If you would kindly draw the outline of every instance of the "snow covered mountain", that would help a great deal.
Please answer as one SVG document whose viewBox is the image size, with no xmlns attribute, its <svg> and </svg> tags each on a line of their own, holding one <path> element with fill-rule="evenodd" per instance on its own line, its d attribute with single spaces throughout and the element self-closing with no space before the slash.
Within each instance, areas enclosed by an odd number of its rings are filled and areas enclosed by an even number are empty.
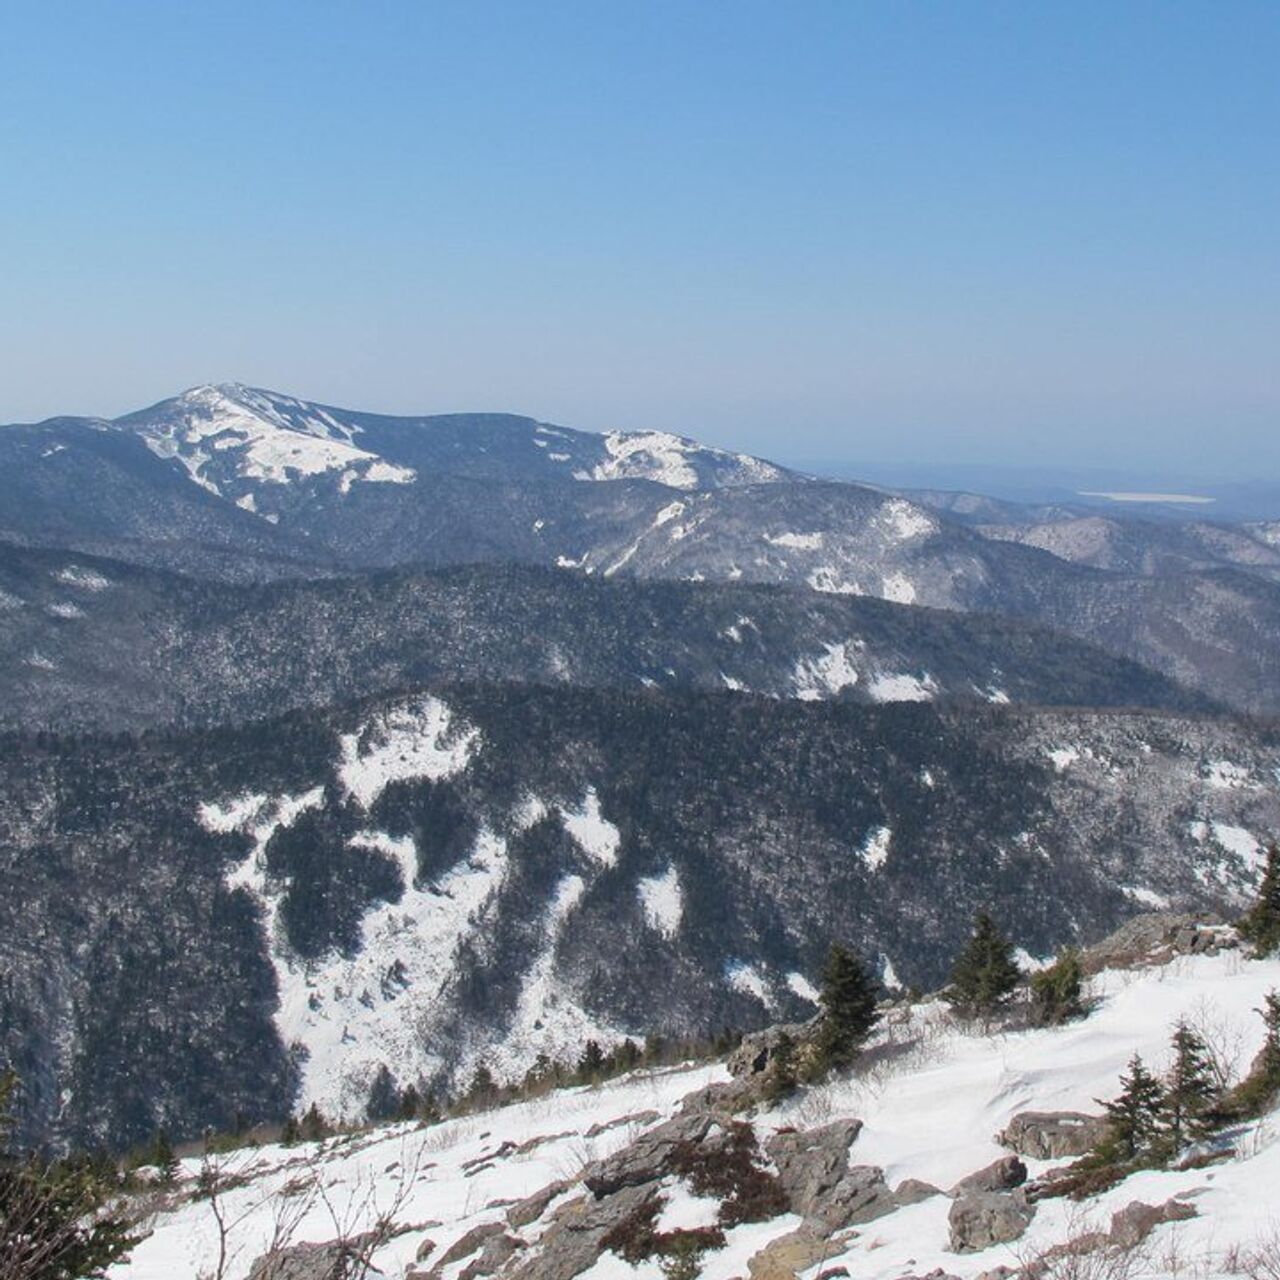
<svg viewBox="0 0 1280 1280">
<path fill-rule="evenodd" d="M 362 1237 L 378 1275 L 454 1280 L 464 1274 L 507 1280 L 660 1280 L 660 1256 L 629 1262 L 619 1224 L 650 1204 L 658 1231 L 705 1229 L 699 1271 L 704 1280 L 767 1276 L 787 1280 L 834 1272 L 854 1280 L 897 1280 L 909 1276 L 1147 1277 L 1151 1278 L 1268 1276 L 1280 1255 L 1273 1213 L 1280 1161 L 1274 1113 L 1236 1126 L 1171 1168 L 1143 1170 L 1080 1202 L 1044 1193 L 1074 1151 L 1067 1125 L 1090 1123 L 1136 1051 L 1156 1071 L 1167 1066 L 1171 1030 L 1182 1019 L 1209 1038 L 1226 1077 L 1237 1080 L 1261 1045 L 1262 1025 L 1254 1011 L 1280 982 L 1280 964 L 1230 952 L 1103 969 L 1090 980 L 1090 1016 L 1064 1027 L 985 1034 L 954 1022 L 938 1001 L 895 1006 L 854 1071 L 750 1112 L 713 1109 L 731 1077 L 722 1064 L 656 1069 L 430 1125 L 394 1124 L 314 1144 L 253 1147 L 208 1160 L 185 1158 L 174 1190 L 147 1193 L 155 1212 L 151 1233 L 111 1275 L 116 1280 L 162 1280 L 200 1274 L 223 1249 L 230 1261 L 225 1280 L 245 1280 L 254 1261 L 276 1246 L 292 1265 L 324 1265 L 323 1243 Z M 726 1214 L 724 1205 L 740 1199 L 731 1179 L 714 1195 L 686 1156 L 691 1151 L 722 1156 L 727 1136 L 755 1156 L 756 1184 L 772 1191 L 772 1202 Z M 1012 1213 L 1002 1240 L 964 1234 L 964 1209 Z M 1051 1133 L 1065 1146 L 1044 1148 L 1020 1136 Z M 234 1228 L 220 1237 L 215 1210 Z M 964 1191 L 964 1180 L 995 1190 Z M 193 1195 L 203 1168 L 205 1194 Z"/>
<path fill-rule="evenodd" d="M 381 1065 L 399 1081 L 464 1081 L 477 1064 L 521 1074 L 541 1051 L 563 1057 L 590 1035 L 605 1041 L 657 1031 L 685 1035 L 806 1015 L 828 938 L 846 936 L 879 962 L 887 979 L 927 988 L 940 982 L 977 906 L 992 908 L 1033 956 L 1100 933 L 1145 906 L 1235 908 L 1254 890 L 1262 841 L 1280 825 L 1280 742 L 1275 731 L 1173 716 L 900 703 L 877 707 L 718 696 L 473 686 L 194 735 L 63 739 L 9 736 L 0 751 L 0 833 L 9 856 L 0 908 L 0 967 L 8 972 L 3 1052 L 28 1082 L 26 1125 L 33 1134 L 125 1145 L 167 1124 L 176 1136 L 317 1101 L 330 1113 L 358 1112 Z"/>
<path fill-rule="evenodd" d="M 15 543 L 98 555 L 211 580 L 261 582 L 325 577 L 397 567 L 496 563 L 568 568 L 596 577 L 774 584 L 1031 621 L 1097 644 L 1242 711 L 1280 711 L 1280 564 L 1263 528 L 1226 527 L 1044 516 L 1018 524 L 1009 512 L 976 528 L 971 518 L 863 485 L 815 481 L 766 462 L 658 433 L 591 434 L 503 414 L 394 418 L 343 410 L 235 385 L 200 388 L 114 421 L 66 419 L 0 429 L 0 535 Z"/>
</svg>

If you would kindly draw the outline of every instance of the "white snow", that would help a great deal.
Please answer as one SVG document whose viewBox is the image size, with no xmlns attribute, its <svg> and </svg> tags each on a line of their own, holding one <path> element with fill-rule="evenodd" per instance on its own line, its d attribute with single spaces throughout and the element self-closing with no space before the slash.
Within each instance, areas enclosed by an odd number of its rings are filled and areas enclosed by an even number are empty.
<svg viewBox="0 0 1280 1280">
<path fill-rule="evenodd" d="M 844 579 L 837 567 L 827 565 L 817 567 L 808 574 L 806 581 L 811 588 L 820 592 L 836 594 L 864 595 L 864 591 L 858 582 Z"/>
<path fill-rule="evenodd" d="M 889 855 L 892 831 L 888 826 L 876 826 L 869 831 L 859 850 L 860 855 L 865 865 L 872 871 L 878 871 L 885 863 Z"/>
<path fill-rule="evenodd" d="M 57 670 L 57 664 L 52 660 L 38 651 L 32 651 L 24 660 L 25 665 L 39 670 L 50 671 Z"/>
<path fill-rule="evenodd" d="M 1047 753 L 1056 771 L 1061 772 L 1081 758 L 1080 750 L 1074 746 L 1067 746 L 1048 750 Z"/>
<path fill-rule="evenodd" d="M 738 484 L 775 481 L 784 477 L 781 470 L 761 460 L 705 447 L 689 439 L 662 432 L 611 432 L 602 437 L 607 458 L 588 471 L 580 470 L 573 473 L 575 479 L 601 481 L 624 479 L 646 479 L 678 489 L 696 490 L 701 484 L 695 462 L 704 461 L 719 467 L 719 483 Z"/>
<path fill-rule="evenodd" d="M 801 550 L 817 550 L 822 548 L 824 535 L 820 532 L 803 533 L 785 532 L 777 535 L 769 534 L 764 534 L 764 541 L 772 545 Z"/>
<path fill-rule="evenodd" d="M 637 886 L 637 892 L 647 924 L 664 937 L 673 938 L 679 930 L 683 912 L 683 894 L 677 868 L 671 863 L 661 875 L 639 879 Z"/>
<path fill-rule="evenodd" d="M 587 855 L 604 866 L 616 865 L 620 844 L 620 832 L 616 826 L 603 817 L 598 796 L 594 788 L 588 787 L 581 807 L 577 809 L 562 808 L 561 815 L 566 829 Z"/>
<path fill-rule="evenodd" d="M 933 532 L 937 526 L 935 520 L 919 507 L 902 499 L 894 498 L 885 502 L 878 513 L 876 524 L 894 541 L 907 541 Z"/>
<path fill-rule="evenodd" d="M 662 508 L 654 518 L 653 527 L 659 527 L 679 517 L 685 510 L 685 504 L 679 501 L 675 501 Z"/>
<path fill-rule="evenodd" d="M 816 986 L 802 973 L 798 971 L 791 971 L 786 976 L 787 986 L 794 994 L 807 1001 L 816 1005 L 819 1004 L 820 994 Z"/>
<path fill-rule="evenodd" d="M 84 618 L 86 616 L 83 609 L 71 602 L 56 602 L 47 606 L 47 612 L 53 616 L 68 620 Z"/>
<path fill-rule="evenodd" d="M 1245 1066 L 1261 1044 L 1262 1023 L 1254 1011 L 1280 982 L 1280 961 L 1249 961 L 1227 952 L 1217 957 L 1185 957 L 1158 969 L 1104 973 L 1091 980 L 1095 1008 L 1087 1019 L 1062 1027 L 985 1035 L 956 1026 L 941 1003 L 919 1004 L 877 1031 L 877 1041 L 901 1040 L 906 1049 L 885 1067 L 814 1086 L 753 1120 L 762 1136 L 785 1126 L 812 1127 L 855 1115 L 865 1123 L 850 1153 L 851 1164 L 881 1166 L 891 1188 L 910 1176 L 944 1188 L 1006 1154 L 994 1137 L 1019 1110 L 1098 1110 L 1096 1099 L 1111 1097 L 1134 1051 L 1158 1072 L 1168 1066 L 1170 1033 L 1179 1019 L 1223 1026 Z M 722 1066 L 649 1072 L 423 1128 L 399 1124 L 315 1146 L 250 1148 L 225 1157 L 227 1219 L 235 1223 L 227 1280 L 245 1280 L 251 1261 L 266 1249 L 283 1189 L 319 1177 L 326 1194 L 357 1231 L 366 1227 L 404 1181 L 408 1194 L 396 1217 L 407 1229 L 374 1255 L 375 1274 L 398 1277 L 411 1267 L 424 1237 L 435 1241 L 434 1259 L 476 1225 L 501 1221 L 505 1206 L 620 1150 L 648 1127 L 674 1114 L 683 1097 L 727 1077 Z M 1280 1183 L 1280 1142 L 1274 1116 L 1242 1127 L 1233 1137 L 1237 1156 L 1211 1169 L 1141 1171 L 1083 1207 L 1087 1222 L 1107 1225 L 1113 1212 L 1136 1200 L 1157 1206 L 1176 1196 L 1192 1199 L 1200 1216 L 1157 1228 L 1142 1276 L 1152 1280 L 1227 1280 L 1229 1250 L 1266 1239 L 1276 1223 L 1275 1189 Z M 969 1280 L 1062 1242 L 1081 1228 L 1080 1209 L 1068 1200 L 1044 1199 L 1022 1241 L 965 1256 L 948 1252 L 948 1196 L 939 1195 L 859 1226 L 803 1280 L 814 1280 L 819 1269 L 846 1268 L 852 1280 L 892 1280 L 937 1270 Z M 170 1280 L 206 1271 L 216 1255 L 217 1233 L 208 1200 L 183 1198 L 172 1209 L 161 1205 L 150 1236 L 109 1273 L 113 1280 Z M 796 1229 L 794 1214 L 728 1231 L 726 1248 L 702 1257 L 703 1280 L 750 1275 L 750 1261 L 767 1242 Z M 690 1227 L 709 1220 L 712 1206 L 670 1178 L 660 1225 Z M 595 1280 L 662 1280 L 656 1261 L 635 1268 L 607 1252 L 582 1276 Z M 321 1241 L 335 1235 L 330 1215 L 317 1205 L 299 1225 L 298 1240 Z M 576 1185 L 552 1202 L 550 1211 L 587 1194 Z M 198 1157 L 181 1162 L 184 1184 L 196 1177 Z M 547 1216 L 520 1233 L 535 1241 Z M 561 882 L 555 901 L 573 896 Z M 1033 1178 L 1048 1166 L 1031 1160 Z M 896 982 L 886 958 L 884 981 Z M 465 1260 L 444 1274 L 454 1280 Z"/>
<path fill-rule="evenodd" d="M 1252 780 L 1250 770 L 1240 765 L 1224 760 L 1217 760 L 1206 763 L 1204 774 L 1206 783 L 1215 789 L 1230 790 L 1252 789 L 1257 785 Z"/>
<path fill-rule="evenodd" d="M 456 722 L 451 710 L 443 701 L 429 694 L 412 698 L 382 712 L 359 730 L 340 737 L 341 761 L 337 772 L 344 787 L 364 808 L 368 808 L 391 782 L 415 779 L 437 780 L 457 775 L 466 768 L 479 746 L 479 730 Z"/>
<path fill-rule="evenodd" d="M 895 603 L 909 604 L 914 603 L 917 595 L 915 585 L 901 572 L 889 575 L 882 579 L 881 597 Z"/>
<path fill-rule="evenodd" d="M 1009 704 L 1011 700 L 1007 692 L 999 687 L 994 686 L 990 686 L 982 693 L 987 701 L 994 704 L 1005 705 Z"/>
<path fill-rule="evenodd" d="M 76 565 L 69 565 L 54 573 L 55 580 L 61 584 L 75 588 L 97 593 L 108 588 L 113 584 L 108 578 L 96 571 Z"/>
<path fill-rule="evenodd" d="M 734 960 L 727 963 L 724 970 L 725 980 L 728 986 L 739 993 L 751 996 L 768 1006 L 771 1002 L 766 982 L 759 968 L 751 963 L 741 960 Z"/>
<path fill-rule="evenodd" d="M 172 414 L 145 422 L 141 432 L 145 444 L 159 457 L 176 459 L 195 482 L 218 495 L 222 491 L 207 470 L 217 454 L 235 454 L 234 473 L 239 479 L 284 485 L 299 477 L 340 471 L 344 493 L 355 479 L 371 482 L 408 483 L 417 477 L 411 469 L 396 465 L 350 443 L 353 432 L 322 411 L 295 401 L 281 400 L 238 386 L 194 388 L 179 397 Z M 293 405 L 303 412 L 291 415 L 280 412 L 279 404 Z"/>
<path fill-rule="evenodd" d="M 870 681 L 868 687 L 871 697 L 878 702 L 930 701 L 936 694 L 939 686 L 927 672 L 919 677 L 906 673 L 877 673 Z"/>
<path fill-rule="evenodd" d="M 817 700 L 837 694 L 842 690 L 856 684 L 860 676 L 854 662 L 853 654 L 862 647 L 859 641 L 846 641 L 834 644 L 826 644 L 822 653 L 814 657 L 797 659 L 792 677 L 796 697 L 802 700 Z"/>
</svg>

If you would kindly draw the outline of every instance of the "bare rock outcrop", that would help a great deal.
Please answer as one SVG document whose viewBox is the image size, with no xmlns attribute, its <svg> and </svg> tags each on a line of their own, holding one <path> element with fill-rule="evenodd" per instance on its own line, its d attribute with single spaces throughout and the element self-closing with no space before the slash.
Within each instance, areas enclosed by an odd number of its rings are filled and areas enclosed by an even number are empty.
<svg viewBox="0 0 1280 1280">
<path fill-rule="evenodd" d="M 1016 1114 L 996 1139 L 999 1143 L 1020 1155 L 1043 1160 L 1082 1156 L 1093 1149 L 1106 1133 L 1106 1117 L 1070 1111 L 1046 1112 L 1029 1111 Z"/>
<path fill-rule="evenodd" d="M 977 1253 L 996 1244 L 1005 1243 L 1021 1238 L 1037 1212 L 1021 1191 L 1003 1192 L 984 1191 L 967 1194 L 955 1200 L 949 1213 L 950 1247 L 956 1253 Z"/>
</svg>

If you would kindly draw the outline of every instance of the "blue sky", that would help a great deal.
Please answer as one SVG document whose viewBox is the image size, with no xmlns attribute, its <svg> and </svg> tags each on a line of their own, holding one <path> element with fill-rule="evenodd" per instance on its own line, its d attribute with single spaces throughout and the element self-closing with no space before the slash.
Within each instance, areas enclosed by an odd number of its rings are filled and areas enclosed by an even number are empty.
<svg viewBox="0 0 1280 1280">
<path fill-rule="evenodd" d="M 396 411 L 510 409 L 589 428 L 658 426 L 782 457 L 1129 465 L 1280 476 L 1280 5 L 1267 2 L 1157 3 L 621 3 L 430 3 L 425 0 L 7 1 L 0 15 L 0 421 L 65 412 L 119 413 L 200 381 L 239 380 L 342 404 Z"/>
</svg>

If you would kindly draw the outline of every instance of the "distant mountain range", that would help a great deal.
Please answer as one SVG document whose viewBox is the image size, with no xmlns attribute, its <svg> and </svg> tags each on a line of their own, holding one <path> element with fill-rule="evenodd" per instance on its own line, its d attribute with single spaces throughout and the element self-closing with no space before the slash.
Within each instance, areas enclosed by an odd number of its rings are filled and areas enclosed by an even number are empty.
<svg viewBox="0 0 1280 1280">
<path fill-rule="evenodd" d="M 930 493 L 917 500 L 865 485 L 819 481 L 764 461 L 660 433 L 589 434 L 504 414 L 392 418 L 343 410 L 237 386 L 203 387 L 116 420 L 66 419 L 0 429 L 0 534 L 14 545 L 66 549 L 233 584 L 331 576 L 397 567 L 515 564 L 565 569 L 598 578 L 770 584 L 1025 620 L 1073 635 L 1187 685 L 1217 702 L 1254 713 L 1280 711 L 1280 533 L 1271 525 L 1237 526 L 1111 518 Z"/>
</svg>

